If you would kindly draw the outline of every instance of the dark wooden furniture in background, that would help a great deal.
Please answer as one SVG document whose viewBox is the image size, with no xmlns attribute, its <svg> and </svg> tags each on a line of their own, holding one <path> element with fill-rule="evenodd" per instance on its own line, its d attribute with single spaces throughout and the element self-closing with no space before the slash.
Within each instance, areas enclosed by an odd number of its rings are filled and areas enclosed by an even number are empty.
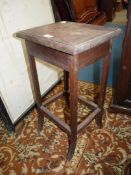
<svg viewBox="0 0 131 175">
<path fill-rule="evenodd" d="M 51 0 L 54 14 L 56 22 L 57 21 L 71 21 L 85 23 L 95 24 L 99 25 L 103 25 L 106 21 L 106 17 L 104 12 L 102 12 L 98 11 L 96 0 Z"/>
<path fill-rule="evenodd" d="M 116 0 L 99 0 L 98 4 L 99 2 L 99 10 L 105 12 L 106 13 L 107 21 L 112 21 L 115 16 L 115 10 Z"/>
<path fill-rule="evenodd" d="M 119 76 L 116 88 L 114 94 L 113 100 L 113 104 L 111 106 L 110 111 L 114 112 L 118 112 L 131 115 L 131 1 L 129 1 L 128 16 L 128 21 L 126 30 L 125 37 L 123 44 L 123 49 L 121 59 L 120 69 L 119 72 Z"/>
<path fill-rule="evenodd" d="M 68 134 L 69 138 L 69 149 L 67 159 L 71 159 L 73 155 L 76 146 L 77 138 L 78 133 L 90 123 L 94 118 L 99 127 L 102 127 L 102 121 L 103 107 L 105 95 L 107 78 L 108 78 L 109 63 L 111 52 L 111 43 L 112 37 L 116 36 L 120 32 L 119 29 L 110 29 L 103 27 L 79 23 L 67 22 L 65 23 L 61 22 L 26 30 L 16 33 L 17 36 L 26 40 L 26 44 L 31 72 L 33 83 L 35 99 L 37 103 L 39 116 L 38 123 L 38 127 L 39 131 L 42 130 L 43 124 L 43 114 L 51 120 L 64 131 Z M 44 102 L 42 102 L 39 85 L 36 67 L 35 61 L 35 57 L 36 57 L 64 69 L 64 92 L 59 93 L 59 94 L 48 99 Z M 102 76 L 100 84 L 100 89 L 99 96 L 97 104 L 92 101 L 87 100 L 83 95 L 83 97 L 78 95 L 78 82 L 77 80 L 78 76 L 78 72 L 81 68 L 85 66 L 93 63 L 103 57 L 103 67 Z M 59 98 L 62 95 L 66 97 L 66 101 L 70 109 L 70 123 L 69 125 L 64 121 L 60 119 L 48 110 L 47 105 Z M 79 124 L 77 123 L 78 100 L 82 103 L 88 106 L 91 110 L 87 118 Z"/>
</svg>

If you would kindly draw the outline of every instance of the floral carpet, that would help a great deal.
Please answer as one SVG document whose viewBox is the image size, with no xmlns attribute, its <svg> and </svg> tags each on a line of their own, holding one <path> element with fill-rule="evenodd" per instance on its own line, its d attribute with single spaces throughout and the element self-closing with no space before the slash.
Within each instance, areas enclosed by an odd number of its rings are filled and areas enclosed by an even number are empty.
<svg viewBox="0 0 131 175">
<path fill-rule="evenodd" d="M 68 149 L 68 139 L 67 135 L 45 117 L 43 130 L 38 135 L 37 128 L 37 119 L 38 115 L 36 109 L 33 109 L 25 119 L 19 123 L 19 127 L 17 128 L 15 133 L 10 133 L 5 129 L 4 124 L 0 121 L 0 175 L 60 175 L 124 175 L 124 171 L 127 166 L 131 161 L 131 121 L 130 116 L 120 114 L 108 113 L 108 107 L 111 101 L 112 93 L 112 89 L 107 87 L 106 98 L 104 107 L 105 111 L 103 118 L 103 129 L 98 129 L 94 121 L 79 134 L 76 148 L 75 153 L 71 161 L 67 161 L 66 157 Z M 83 82 L 79 82 L 79 94 L 89 99 L 92 99 L 96 97 L 99 89 L 99 87 L 93 84 Z M 62 97 L 55 102 L 48 106 L 51 112 L 55 114 L 60 118 L 64 120 L 65 111 L 63 110 L 66 105 Z M 80 122 L 89 111 L 85 105 L 78 104 L 78 122 Z M 47 98 L 63 90 L 63 84 L 61 83 L 55 87 L 55 88 L 47 97 Z"/>
</svg>

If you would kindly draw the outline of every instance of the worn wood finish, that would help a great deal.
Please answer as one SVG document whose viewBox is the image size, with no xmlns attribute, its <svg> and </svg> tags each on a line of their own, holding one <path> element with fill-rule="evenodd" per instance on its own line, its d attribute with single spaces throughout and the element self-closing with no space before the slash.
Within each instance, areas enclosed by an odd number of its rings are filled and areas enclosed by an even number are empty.
<svg viewBox="0 0 131 175">
<path fill-rule="evenodd" d="M 95 47 L 95 51 L 94 53 L 94 48 L 90 48 L 92 49 L 86 51 L 79 54 L 78 65 L 79 69 L 85 66 L 85 65 L 89 65 L 94 63 L 95 62 L 100 59 L 102 53 L 103 58 L 105 56 L 109 50 L 110 44 L 109 42 L 104 42 L 104 43 Z M 88 60 L 87 58 L 88 56 Z"/>
<path fill-rule="evenodd" d="M 68 93 L 69 87 L 69 72 L 68 72 L 64 70 L 64 92 L 67 93 Z"/>
<path fill-rule="evenodd" d="M 61 120 L 53 114 L 45 107 L 42 105 L 41 107 L 40 105 L 41 112 L 42 112 L 47 115 L 48 118 L 52 121 L 65 132 L 70 136 L 71 135 L 71 131 L 69 126 L 63 121 Z"/>
<path fill-rule="evenodd" d="M 69 138 L 69 146 L 67 158 L 69 160 L 71 159 L 74 153 L 76 145 L 77 139 L 77 134 L 90 123 L 93 119 L 98 118 L 96 121 L 99 126 L 103 125 L 102 124 L 103 105 L 105 96 L 107 78 L 109 66 L 109 62 L 111 49 L 111 44 L 110 40 L 120 32 L 118 29 L 107 29 L 103 27 L 98 27 L 90 25 L 74 23 L 68 23 L 64 24 L 56 23 L 58 24 L 49 25 L 45 27 L 40 27 L 32 29 L 17 33 L 17 36 L 24 38 L 26 41 L 27 52 L 28 52 L 32 78 L 32 81 L 34 89 L 35 97 L 38 107 L 39 118 L 38 120 L 39 125 L 38 127 L 41 131 L 43 124 L 43 114 L 47 117 L 52 121 L 59 127 L 68 134 Z M 49 63 L 60 67 L 64 69 L 64 92 L 54 96 L 42 103 L 38 79 L 34 57 L 37 57 Z M 99 97 L 98 104 L 95 104 L 94 102 L 87 100 L 83 97 L 78 96 L 78 71 L 83 67 L 87 65 L 92 64 L 96 61 L 103 56 L 104 67 L 103 68 L 100 93 Z M 70 125 L 68 125 L 63 121 L 58 118 L 47 109 L 46 106 L 60 97 L 62 95 L 64 95 L 67 103 L 69 104 L 70 112 Z M 77 110 L 78 100 L 83 103 L 89 107 L 93 110 L 89 115 L 83 122 L 78 125 L 77 120 Z M 43 39 L 43 36 L 47 31 L 48 28 L 48 35 L 52 35 L 56 36 L 52 39 L 52 37 L 50 38 Z M 67 34 L 65 37 L 65 33 Z"/>
<path fill-rule="evenodd" d="M 72 56 L 62 52 L 60 52 L 54 49 L 52 49 L 48 47 L 43 46 L 32 42 L 27 42 L 29 43 L 28 46 L 28 52 L 29 52 L 31 56 L 36 57 L 40 59 L 56 66 L 60 67 L 65 70 L 68 71 L 69 71 L 69 67 L 68 65 L 70 64 L 70 60 L 72 57 Z M 44 58 L 43 56 L 44 54 Z"/>
<path fill-rule="evenodd" d="M 93 110 L 97 108 L 99 106 L 93 102 L 88 100 L 85 98 L 81 96 L 78 96 L 78 100 L 82 103 L 86 105 L 91 109 Z"/>
<path fill-rule="evenodd" d="M 64 94 L 67 106 L 69 107 L 70 103 L 69 102 L 69 72 L 68 72 L 64 70 Z"/>
<path fill-rule="evenodd" d="M 98 106 L 101 110 L 100 116 L 99 114 L 96 118 L 96 122 L 97 124 L 101 129 L 102 125 L 102 117 L 104 105 L 104 101 L 106 92 L 106 86 L 108 77 L 109 67 L 109 63 L 111 55 L 111 48 L 110 46 L 108 55 L 105 56 L 103 60 L 103 67 L 101 80 L 100 85 L 100 89 L 98 102 Z"/>
<path fill-rule="evenodd" d="M 65 93 L 61 92 L 56 95 L 52 97 L 51 97 L 42 103 L 44 106 L 48 105 L 56 100 L 64 94 Z"/>
<path fill-rule="evenodd" d="M 77 79 L 78 74 L 77 57 L 78 56 L 75 56 L 71 63 L 70 76 L 69 80 L 70 96 L 70 114 L 71 116 L 70 121 L 71 135 L 69 139 L 69 146 L 67 158 L 69 160 L 71 159 L 74 153 L 76 145 L 77 137 L 77 111 L 78 97 L 78 93 L 77 95 L 78 91 L 78 86 L 77 82 L 78 83 Z"/>
<path fill-rule="evenodd" d="M 77 131 L 78 133 L 84 128 L 88 125 L 89 125 L 91 121 L 95 118 L 96 118 L 96 115 L 97 117 L 100 113 L 102 116 L 101 110 L 102 109 L 98 108 L 96 109 L 92 112 L 92 113 L 88 115 L 86 119 L 81 123 L 78 125 Z"/>
<path fill-rule="evenodd" d="M 43 127 L 44 117 L 40 109 L 41 103 L 42 105 L 42 100 L 40 90 L 38 77 L 37 72 L 35 60 L 35 58 L 29 54 L 30 53 L 28 49 L 28 42 L 26 42 L 27 52 L 28 50 L 27 54 L 28 53 L 28 59 L 30 67 L 32 81 L 33 85 L 34 97 L 37 104 L 38 114 L 39 115 L 38 118 L 38 131 L 41 131 Z"/>
<path fill-rule="evenodd" d="M 32 29 L 28 29 L 24 31 L 19 32 L 16 34 L 17 36 L 30 41 L 38 44 L 42 46 L 43 45 L 49 48 L 51 48 L 57 50 L 57 53 L 57 54 L 61 54 L 58 51 L 59 51 L 73 55 L 79 54 L 92 48 L 108 41 L 113 37 L 118 35 L 120 33 L 120 29 L 116 28 L 109 28 L 101 26 L 86 24 L 82 23 L 64 22 L 66 23 L 59 22 L 55 23 L 44 26 L 37 27 Z M 43 49 L 39 49 L 40 54 L 42 50 Z M 49 59 L 51 55 L 48 55 L 50 56 L 46 59 Z M 34 50 L 35 48 L 37 46 L 34 46 Z M 43 51 L 46 52 L 46 51 L 47 50 Z M 53 49 L 52 52 L 54 52 Z"/>
</svg>

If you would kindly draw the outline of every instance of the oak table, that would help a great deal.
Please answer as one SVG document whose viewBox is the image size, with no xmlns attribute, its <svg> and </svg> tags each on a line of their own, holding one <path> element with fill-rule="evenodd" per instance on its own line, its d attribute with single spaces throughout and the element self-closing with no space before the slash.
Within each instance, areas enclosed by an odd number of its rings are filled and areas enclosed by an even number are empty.
<svg viewBox="0 0 131 175">
<path fill-rule="evenodd" d="M 69 146 L 67 158 L 69 161 L 72 157 L 76 146 L 77 136 L 80 131 L 84 128 L 94 119 L 96 119 L 96 122 L 99 127 L 102 127 L 102 121 L 103 107 L 105 95 L 107 79 L 108 77 L 109 63 L 111 52 L 111 44 L 112 38 L 116 36 L 120 33 L 120 29 L 114 28 L 115 29 L 98 26 L 80 23 L 69 22 L 63 21 L 65 22 L 60 22 L 42 26 L 22 31 L 16 33 L 16 36 L 21 38 L 25 40 L 26 45 L 28 54 L 29 63 L 31 71 L 33 87 L 34 87 L 35 99 L 37 104 L 39 116 L 38 119 L 38 130 L 41 131 L 43 126 L 44 114 L 66 133 L 68 134 L 69 140 Z M 42 101 L 36 68 L 35 57 L 57 66 L 64 70 L 64 92 L 60 93 L 59 94 L 48 99 L 43 103 Z M 78 95 L 78 89 L 77 85 L 78 81 L 78 71 L 83 67 L 92 64 L 100 58 L 103 58 L 103 68 L 101 77 L 99 97 L 97 105 L 95 102 L 87 100 L 86 98 Z M 70 126 L 49 111 L 46 106 L 60 97 L 62 94 L 65 98 L 68 103 L 69 101 L 70 113 Z M 79 125 L 77 122 L 77 116 L 78 100 L 86 105 L 93 110 Z"/>
</svg>

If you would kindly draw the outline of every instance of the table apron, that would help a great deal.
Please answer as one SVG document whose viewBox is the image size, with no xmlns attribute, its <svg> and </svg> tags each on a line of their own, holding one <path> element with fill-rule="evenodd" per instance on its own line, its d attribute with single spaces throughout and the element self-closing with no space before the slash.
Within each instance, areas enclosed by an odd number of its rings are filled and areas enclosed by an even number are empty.
<svg viewBox="0 0 131 175">
<path fill-rule="evenodd" d="M 41 45 L 31 42 L 26 41 L 26 45 L 28 53 L 30 56 L 37 57 L 37 58 L 47 62 L 51 64 L 59 67 L 67 71 L 71 70 L 70 69 L 70 67 L 73 57 L 75 56 L 71 55 L 65 53 L 51 48 Z"/>
<path fill-rule="evenodd" d="M 91 48 L 91 49 L 79 54 L 78 59 L 78 69 L 80 69 L 85 66 L 92 64 L 101 58 L 103 58 L 111 52 L 111 45 L 109 40 L 108 42 L 106 42 L 93 48 Z"/>
<path fill-rule="evenodd" d="M 75 64 L 76 58 L 77 60 L 77 70 L 81 69 L 82 67 L 87 66 L 94 63 L 95 62 L 101 58 L 109 54 L 111 46 L 110 41 L 104 43 L 91 49 L 77 55 L 71 55 L 54 49 L 41 45 L 40 45 L 36 43 L 26 41 L 26 45 L 28 52 L 29 55 L 37 58 L 47 62 L 51 64 L 59 67 L 69 72 L 70 72 L 72 65 Z"/>
</svg>

